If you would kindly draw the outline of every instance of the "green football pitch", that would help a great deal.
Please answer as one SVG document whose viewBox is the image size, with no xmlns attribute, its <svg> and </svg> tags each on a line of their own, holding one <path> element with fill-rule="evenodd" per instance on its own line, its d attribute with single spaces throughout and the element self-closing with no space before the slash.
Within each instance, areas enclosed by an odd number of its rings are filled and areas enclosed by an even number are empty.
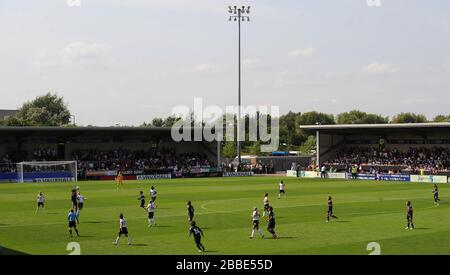
<svg viewBox="0 0 450 275">
<path fill-rule="evenodd" d="M 79 242 L 81 254 L 177 254 L 198 254 L 193 238 L 188 236 L 188 225 L 186 213 L 186 202 L 191 199 L 195 208 L 195 219 L 205 235 L 202 241 L 209 255 L 222 254 L 371 254 L 367 249 L 368 242 L 380 243 L 381 254 L 450 254 L 450 185 L 440 184 L 441 206 L 434 206 L 431 184 L 364 181 L 320 180 L 273 177 L 247 177 L 243 178 L 208 178 L 141 181 L 126 181 L 122 190 L 117 190 L 114 182 L 108 181 L 61 183 L 0 184 L 0 246 L 5 254 L 15 253 L 36 254 L 70 254 L 66 249 L 69 242 Z M 276 216 L 276 231 L 279 238 L 274 240 L 266 230 L 267 221 L 265 216 L 260 222 L 265 234 L 264 240 L 256 233 L 254 239 L 249 239 L 252 224 L 251 215 L 253 207 L 263 208 L 263 197 L 265 192 L 269 192 L 269 198 Z M 80 215 L 79 237 L 69 238 L 67 217 L 70 206 L 70 191 L 76 185 L 80 186 L 80 191 L 86 197 L 85 206 Z M 153 184 L 158 191 L 155 219 L 156 227 L 148 228 L 147 213 L 139 207 L 138 194 L 141 189 L 149 200 L 149 189 Z M 118 234 L 118 217 L 121 212 L 125 215 L 132 242 L 130 247 L 123 237 L 117 247 L 112 244 Z M 413 202 L 415 230 L 406 230 L 406 200 Z M 335 214 L 339 219 L 326 223 L 327 195 L 333 196 Z M 46 199 L 45 212 L 35 213 L 37 193 L 43 191 Z M 278 199 L 278 183 L 282 178 L 286 184 L 286 198 Z"/>
</svg>

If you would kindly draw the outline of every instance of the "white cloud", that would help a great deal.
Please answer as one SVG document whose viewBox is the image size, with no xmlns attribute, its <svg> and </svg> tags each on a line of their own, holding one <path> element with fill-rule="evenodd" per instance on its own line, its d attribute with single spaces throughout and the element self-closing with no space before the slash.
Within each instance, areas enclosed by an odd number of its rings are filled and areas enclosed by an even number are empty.
<svg viewBox="0 0 450 275">
<path fill-rule="evenodd" d="M 317 50 L 313 47 L 310 47 L 306 48 L 300 48 L 294 49 L 289 52 L 289 56 L 296 57 L 300 56 L 308 58 L 309 57 L 313 56 L 313 55 L 316 51 Z"/>
<path fill-rule="evenodd" d="M 108 60 L 108 48 L 105 44 L 89 43 L 77 41 L 67 44 L 63 48 L 54 50 L 47 50 L 45 49 L 38 52 L 33 62 L 34 66 L 41 69 L 60 67 L 64 66 L 68 67 L 69 66 L 96 67 L 108 65 L 110 60 Z"/>
<path fill-rule="evenodd" d="M 211 62 L 206 62 L 204 63 L 199 63 L 194 65 L 189 71 L 190 72 L 196 74 L 214 74 L 218 72 L 219 70 L 219 66 Z"/>
<path fill-rule="evenodd" d="M 87 43 L 77 41 L 79 42 L 68 43 L 62 50 L 62 61 L 67 64 L 81 64 L 79 65 L 87 64 L 91 64 L 100 60 L 100 61 L 106 57 L 108 49 L 106 45 L 94 43 Z"/>
<path fill-rule="evenodd" d="M 397 67 L 393 67 L 392 65 L 375 62 L 374 62 L 362 68 L 362 74 L 371 75 L 384 75 L 397 73 L 400 69 Z"/>
<path fill-rule="evenodd" d="M 115 6 L 123 8 L 143 8 L 163 10 L 172 11 L 181 11 L 202 12 L 206 12 L 225 13 L 227 5 L 219 5 L 218 1 L 202 0 L 138 0 L 91 0 L 90 4 L 98 5 L 103 6 Z"/>
<path fill-rule="evenodd" d="M 443 68 L 444 72 L 450 72 L 450 61 L 448 62 L 447 63 L 443 65 Z"/>
<path fill-rule="evenodd" d="M 53 55 L 46 50 L 41 50 L 36 56 L 33 62 L 33 65 L 38 68 L 40 69 L 47 68 L 53 68 L 59 66 L 58 58 L 54 55 Z"/>
<path fill-rule="evenodd" d="M 256 58 L 246 58 L 242 60 L 242 65 L 247 67 L 251 67 L 256 65 L 260 63 L 260 60 Z"/>
</svg>

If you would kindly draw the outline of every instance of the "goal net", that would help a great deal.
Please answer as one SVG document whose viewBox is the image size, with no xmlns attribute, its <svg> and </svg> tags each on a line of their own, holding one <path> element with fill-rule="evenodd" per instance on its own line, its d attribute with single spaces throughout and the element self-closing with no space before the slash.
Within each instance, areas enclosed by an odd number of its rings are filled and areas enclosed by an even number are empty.
<svg viewBox="0 0 450 275">
<path fill-rule="evenodd" d="M 77 181 L 77 161 L 37 161 L 35 162 L 23 162 L 17 163 L 17 182 L 23 183 L 24 182 L 46 182 Z"/>
</svg>

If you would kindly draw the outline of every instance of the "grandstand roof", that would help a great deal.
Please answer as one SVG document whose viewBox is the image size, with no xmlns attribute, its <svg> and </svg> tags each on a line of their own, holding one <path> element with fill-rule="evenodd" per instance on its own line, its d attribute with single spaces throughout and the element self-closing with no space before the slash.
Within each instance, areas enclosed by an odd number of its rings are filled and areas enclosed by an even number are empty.
<svg viewBox="0 0 450 275">
<path fill-rule="evenodd" d="M 108 127 L 86 126 L 73 126 L 61 127 L 39 126 L 4 126 L 0 127 L 0 131 L 112 131 L 110 130 L 118 131 L 131 131 L 129 130 L 136 131 L 170 131 L 171 127 L 128 127 L 124 126 L 122 127 L 112 126 Z"/>
<path fill-rule="evenodd" d="M 65 140 L 69 140 L 72 138 L 86 137 L 84 138 L 105 138 L 120 139 L 126 137 L 135 137 L 149 139 L 158 139 L 163 140 L 172 139 L 171 131 L 171 127 L 89 127 L 11 127 L 8 126 L 4 127 L 0 127 L 0 138 L 11 138 L 15 139 L 22 138 L 55 138 Z M 192 141 L 196 141 L 196 133 L 200 132 L 203 133 L 203 128 L 192 128 L 190 136 Z"/>
<path fill-rule="evenodd" d="M 437 123 L 433 122 L 431 123 L 402 123 L 380 124 L 351 124 L 329 125 L 300 125 L 300 128 L 309 131 L 317 131 L 331 133 L 346 133 L 366 131 L 375 132 L 398 131 L 410 131 L 426 133 L 425 132 L 435 131 L 450 130 L 450 122 Z"/>
<path fill-rule="evenodd" d="M 74 137 L 84 135 L 118 136 L 125 135 L 146 135 L 150 134 L 153 136 L 170 136 L 171 128 L 132 127 L 0 127 L 0 135 L 5 136 L 17 136 L 17 135 L 30 137 L 31 136 L 43 136 L 41 135 L 57 137 Z"/>
</svg>

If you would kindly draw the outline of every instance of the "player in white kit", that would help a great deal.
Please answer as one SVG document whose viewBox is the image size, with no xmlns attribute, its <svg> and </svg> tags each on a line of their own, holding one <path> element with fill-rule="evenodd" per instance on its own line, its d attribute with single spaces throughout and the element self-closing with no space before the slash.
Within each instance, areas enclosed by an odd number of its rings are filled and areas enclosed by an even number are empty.
<svg viewBox="0 0 450 275">
<path fill-rule="evenodd" d="M 263 198 L 264 207 L 263 214 L 262 216 L 264 217 L 267 211 L 268 214 L 269 212 L 269 204 L 268 193 L 265 193 L 264 200 Z"/>
<path fill-rule="evenodd" d="M 148 227 L 150 227 L 157 224 L 154 223 L 154 213 L 155 207 L 154 202 L 150 201 L 150 202 L 147 207 L 148 215 L 148 223 L 149 221 Z"/>
<path fill-rule="evenodd" d="M 36 213 L 41 209 L 45 212 L 44 206 L 45 198 L 42 192 L 39 192 L 38 196 L 37 197 L 37 204 Z"/>
<path fill-rule="evenodd" d="M 153 202 L 155 207 L 156 207 L 156 202 L 155 204 L 157 192 L 155 188 L 154 187 L 153 185 L 150 190 L 151 196 L 151 202 Z"/>
<path fill-rule="evenodd" d="M 117 237 L 115 242 L 112 243 L 115 245 L 117 245 L 119 241 L 122 234 L 123 234 L 126 236 L 128 243 L 128 245 L 131 245 L 131 240 L 128 235 L 128 229 L 127 231 L 126 221 L 123 214 L 121 213 L 119 217 L 119 230 L 118 237 Z"/>
<path fill-rule="evenodd" d="M 262 231 L 259 227 L 259 221 L 260 215 L 256 207 L 255 207 L 253 212 L 252 215 L 252 219 L 253 225 L 252 232 L 250 238 L 253 238 L 254 236 L 255 230 L 257 230 L 262 238 L 264 238 L 264 235 Z"/>
<path fill-rule="evenodd" d="M 285 198 L 286 196 L 285 189 L 285 185 L 282 179 L 279 184 L 279 192 L 278 197 L 280 200 L 281 196 L 282 194 Z"/>
</svg>

